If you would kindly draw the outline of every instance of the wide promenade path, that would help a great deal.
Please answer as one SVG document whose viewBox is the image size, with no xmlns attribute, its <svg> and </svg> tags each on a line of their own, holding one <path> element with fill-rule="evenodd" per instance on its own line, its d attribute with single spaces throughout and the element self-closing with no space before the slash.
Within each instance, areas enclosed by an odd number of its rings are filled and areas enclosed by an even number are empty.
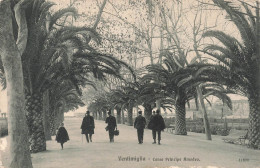
<svg viewBox="0 0 260 168">
<path fill-rule="evenodd" d="M 120 135 L 115 138 L 115 143 L 109 143 L 108 134 L 105 130 L 106 125 L 104 121 L 95 120 L 96 127 L 92 143 L 86 143 L 85 137 L 83 137 L 83 142 L 80 128 L 82 119 L 83 118 L 65 118 L 65 127 L 68 131 L 71 140 L 64 145 L 64 150 L 60 150 L 60 145 L 56 142 L 54 136 L 52 141 L 47 141 L 47 151 L 35 154 L 32 154 L 32 159 L 34 168 L 127 168 L 136 168 L 169 167 L 173 168 L 180 167 L 209 167 L 214 168 L 218 167 L 235 168 L 260 168 L 260 151 L 249 149 L 244 146 L 228 144 L 223 142 L 220 136 L 212 136 L 213 140 L 208 142 L 204 134 L 188 133 L 188 136 L 179 136 L 165 132 L 162 132 L 162 145 L 152 144 L 152 135 L 151 130 L 144 130 L 144 142 L 142 145 L 138 144 L 136 130 L 132 127 L 120 124 L 118 124 L 118 128 L 120 131 Z"/>
</svg>

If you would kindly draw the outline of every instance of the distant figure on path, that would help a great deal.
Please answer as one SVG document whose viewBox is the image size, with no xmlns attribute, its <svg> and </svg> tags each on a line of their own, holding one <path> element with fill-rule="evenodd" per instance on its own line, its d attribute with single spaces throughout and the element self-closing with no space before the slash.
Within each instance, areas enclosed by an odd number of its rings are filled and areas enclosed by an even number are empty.
<svg viewBox="0 0 260 168">
<path fill-rule="evenodd" d="M 165 129 L 166 128 L 165 123 L 163 118 L 160 114 L 160 110 L 158 108 L 156 111 L 156 115 L 154 116 L 150 122 L 152 122 L 150 130 L 151 128 L 152 130 L 153 137 L 154 141 L 153 144 L 156 144 L 156 131 L 158 134 L 158 143 L 160 146 L 161 136 L 161 131 Z"/>
<path fill-rule="evenodd" d="M 61 143 L 62 150 L 63 148 L 63 144 L 69 140 L 68 132 L 67 131 L 64 126 L 64 123 L 61 123 L 58 129 L 56 136 L 56 141 L 59 143 Z"/>
<path fill-rule="evenodd" d="M 142 111 L 139 111 L 138 114 L 139 114 L 136 118 L 134 124 L 134 128 L 138 129 L 137 130 L 138 140 L 139 144 L 142 144 L 143 142 L 144 129 L 146 124 L 146 120 L 142 115 Z"/>
<path fill-rule="evenodd" d="M 107 120 L 104 122 L 108 124 L 106 128 L 106 131 L 109 131 L 109 136 L 110 142 L 114 142 L 114 131 L 117 126 L 116 121 L 116 119 L 113 115 L 112 117 L 110 110 L 108 113 L 109 116 L 105 119 Z"/>
<path fill-rule="evenodd" d="M 90 117 L 90 113 L 91 112 L 87 111 L 84 118 L 83 119 L 81 127 L 82 131 L 82 134 L 85 134 L 87 142 L 89 143 L 89 141 L 92 142 L 92 134 L 94 134 L 94 130 L 95 126 L 94 119 L 91 115 Z"/>
</svg>

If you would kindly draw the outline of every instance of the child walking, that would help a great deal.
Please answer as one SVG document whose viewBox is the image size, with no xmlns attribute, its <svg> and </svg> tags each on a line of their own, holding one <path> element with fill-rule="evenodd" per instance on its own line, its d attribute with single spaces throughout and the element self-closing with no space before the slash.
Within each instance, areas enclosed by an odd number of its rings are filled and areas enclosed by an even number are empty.
<svg viewBox="0 0 260 168">
<path fill-rule="evenodd" d="M 61 143 L 61 147 L 63 150 L 63 144 L 69 140 L 68 132 L 67 131 L 64 127 L 64 123 L 61 123 L 56 135 L 56 141 L 59 143 Z"/>
</svg>

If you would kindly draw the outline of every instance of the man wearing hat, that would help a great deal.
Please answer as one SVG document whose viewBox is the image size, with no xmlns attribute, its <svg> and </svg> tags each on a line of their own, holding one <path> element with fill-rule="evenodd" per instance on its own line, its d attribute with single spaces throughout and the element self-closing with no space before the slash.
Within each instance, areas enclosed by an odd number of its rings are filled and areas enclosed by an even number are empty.
<svg viewBox="0 0 260 168">
<path fill-rule="evenodd" d="M 91 112 L 87 111 L 84 118 L 83 119 L 81 127 L 82 131 L 82 134 L 85 134 L 87 142 L 89 143 L 89 141 L 92 142 L 92 134 L 94 134 L 94 130 L 95 126 L 94 119 L 91 115 L 90 117 L 90 113 Z"/>
<path fill-rule="evenodd" d="M 144 129 L 146 124 L 146 120 L 142 115 L 142 111 L 138 111 L 138 115 L 135 120 L 134 124 L 134 128 L 138 129 L 137 130 L 138 140 L 139 144 L 142 144 L 143 143 L 143 139 Z"/>
<path fill-rule="evenodd" d="M 109 111 L 108 114 L 109 115 L 106 119 L 105 123 L 106 123 L 108 124 L 106 128 L 107 131 L 109 131 L 109 134 L 110 142 L 114 142 L 114 131 L 117 126 L 116 122 L 116 118 L 115 117 L 111 115 L 111 111 Z"/>
<path fill-rule="evenodd" d="M 166 128 L 165 123 L 163 118 L 160 114 L 160 110 L 158 108 L 156 111 L 156 115 L 154 116 L 152 120 L 153 120 L 153 124 L 154 124 L 152 131 L 153 129 L 153 137 L 154 141 L 153 144 L 156 144 L 156 131 L 158 134 L 158 145 L 160 145 L 161 135 L 161 131 L 165 129 Z"/>
</svg>

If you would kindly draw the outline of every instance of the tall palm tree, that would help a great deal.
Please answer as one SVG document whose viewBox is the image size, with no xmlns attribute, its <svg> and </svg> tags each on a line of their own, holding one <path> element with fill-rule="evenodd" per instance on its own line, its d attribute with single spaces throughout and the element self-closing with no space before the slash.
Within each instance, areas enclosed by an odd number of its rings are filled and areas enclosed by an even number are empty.
<svg viewBox="0 0 260 168">
<path fill-rule="evenodd" d="M 45 2 L 45 0 L 36 0 L 34 1 L 30 0 L 30 4 L 28 8 L 26 8 L 26 16 L 28 31 L 28 41 L 24 52 L 22 55 L 22 59 L 24 76 L 26 100 L 27 120 L 29 128 L 30 141 L 31 145 L 31 152 L 37 152 L 46 150 L 46 145 L 42 120 L 42 94 L 45 89 L 49 87 L 48 83 L 53 79 L 58 80 L 57 75 L 62 69 L 66 70 L 65 66 L 70 62 L 73 53 L 69 52 L 74 50 L 79 51 L 87 47 L 83 42 L 90 38 L 86 37 L 86 32 L 91 32 L 91 30 L 87 28 L 65 27 L 60 27 L 56 25 L 58 23 L 59 19 L 66 15 L 70 14 L 75 16 L 77 11 L 73 8 L 66 8 L 52 14 L 49 13 L 49 8 L 55 4 L 49 2 Z"/>
<path fill-rule="evenodd" d="M 197 95 L 196 88 L 199 84 L 203 84 L 203 92 L 204 98 L 210 95 L 214 95 L 222 99 L 222 101 L 230 103 L 231 100 L 225 95 L 225 91 L 226 92 L 224 88 L 219 89 L 218 84 L 214 83 L 204 83 L 206 82 L 210 82 L 206 77 L 206 80 L 200 80 L 194 77 L 193 84 L 190 80 L 190 77 L 193 73 L 198 72 L 194 69 L 189 67 L 196 67 L 195 65 L 191 65 L 181 68 L 177 65 L 176 61 L 170 53 L 169 54 L 164 55 L 163 64 L 159 64 L 151 65 L 147 66 L 148 71 L 149 73 L 143 77 L 143 81 L 144 80 L 150 81 L 150 83 L 157 87 L 159 86 L 162 97 L 168 97 L 169 104 L 173 104 L 175 108 L 176 117 L 175 122 L 175 134 L 180 135 L 187 135 L 186 126 L 186 113 L 185 104 L 190 100 L 198 97 Z M 178 61 L 179 63 L 182 61 Z"/>
<path fill-rule="evenodd" d="M 222 0 L 213 0 L 214 3 L 220 8 L 226 11 L 230 21 L 233 22 L 240 34 L 241 40 L 239 40 L 227 33 L 220 31 L 209 31 L 204 34 L 204 37 L 212 37 L 217 39 L 222 44 L 211 44 L 207 46 L 204 50 L 204 52 L 215 58 L 219 64 L 212 66 L 212 71 L 211 73 L 218 81 L 215 82 L 223 83 L 230 89 L 239 94 L 247 97 L 249 102 L 250 111 L 249 118 L 249 145 L 253 148 L 259 147 L 260 143 L 260 124 L 260 97 L 259 93 L 260 89 L 259 76 L 259 69 L 260 65 L 258 60 L 260 59 L 259 56 L 259 9 L 255 8 L 258 13 L 258 16 L 253 14 L 253 10 L 250 6 L 245 3 L 241 2 L 243 9 L 234 6 L 231 2 Z"/>
<path fill-rule="evenodd" d="M 50 101 L 50 116 L 49 120 L 47 124 L 50 124 L 50 130 L 46 130 L 49 131 L 54 135 L 56 130 L 61 122 L 63 122 L 63 114 L 68 111 L 77 109 L 78 107 L 83 106 L 85 105 L 83 101 L 81 100 L 80 95 L 74 87 L 71 81 L 67 80 L 65 80 L 60 83 L 58 83 L 56 87 L 51 87 L 49 97 Z"/>
<path fill-rule="evenodd" d="M 94 77 L 100 79 L 104 79 L 105 77 L 104 73 L 113 74 L 119 77 L 119 70 L 122 65 L 129 66 L 115 59 L 112 56 L 96 52 L 89 44 L 90 39 L 99 43 L 100 39 L 95 31 L 89 28 L 83 27 L 70 27 L 58 24 L 61 18 L 69 14 L 75 17 L 76 13 L 75 8 L 66 8 L 52 14 L 50 14 L 49 10 L 53 3 L 42 0 L 30 0 L 30 4 L 28 8 L 26 8 L 26 14 L 28 29 L 28 41 L 24 52 L 22 56 L 26 98 L 27 119 L 29 127 L 30 140 L 32 152 L 38 152 L 46 149 L 46 143 L 45 143 L 42 120 L 42 95 L 44 91 L 65 79 L 71 80 L 77 91 L 80 91 L 79 86 L 83 86 L 87 84 L 92 84 L 88 79 L 89 73 L 93 73 Z"/>
<path fill-rule="evenodd" d="M 170 52 L 164 55 L 165 59 L 163 60 L 163 64 L 156 64 L 147 66 L 148 74 L 144 76 L 144 80 L 150 81 L 150 83 L 155 83 L 160 86 L 160 91 L 162 91 L 164 95 L 164 97 L 168 97 L 173 99 L 174 100 L 176 116 L 175 125 L 176 129 L 175 130 L 175 134 L 180 135 L 187 135 L 186 126 L 186 121 L 185 117 L 186 115 L 185 106 L 187 99 L 188 101 L 188 96 L 189 92 L 187 93 L 185 92 L 185 88 L 181 87 L 178 87 L 176 81 L 175 83 L 176 77 L 176 72 L 181 69 L 176 63 L 176 60 L 174 60 L 175 55 L 174 57 Z M 185 64 L 185 62 L 180 59 L 180 63 Z"/>
</svg>

